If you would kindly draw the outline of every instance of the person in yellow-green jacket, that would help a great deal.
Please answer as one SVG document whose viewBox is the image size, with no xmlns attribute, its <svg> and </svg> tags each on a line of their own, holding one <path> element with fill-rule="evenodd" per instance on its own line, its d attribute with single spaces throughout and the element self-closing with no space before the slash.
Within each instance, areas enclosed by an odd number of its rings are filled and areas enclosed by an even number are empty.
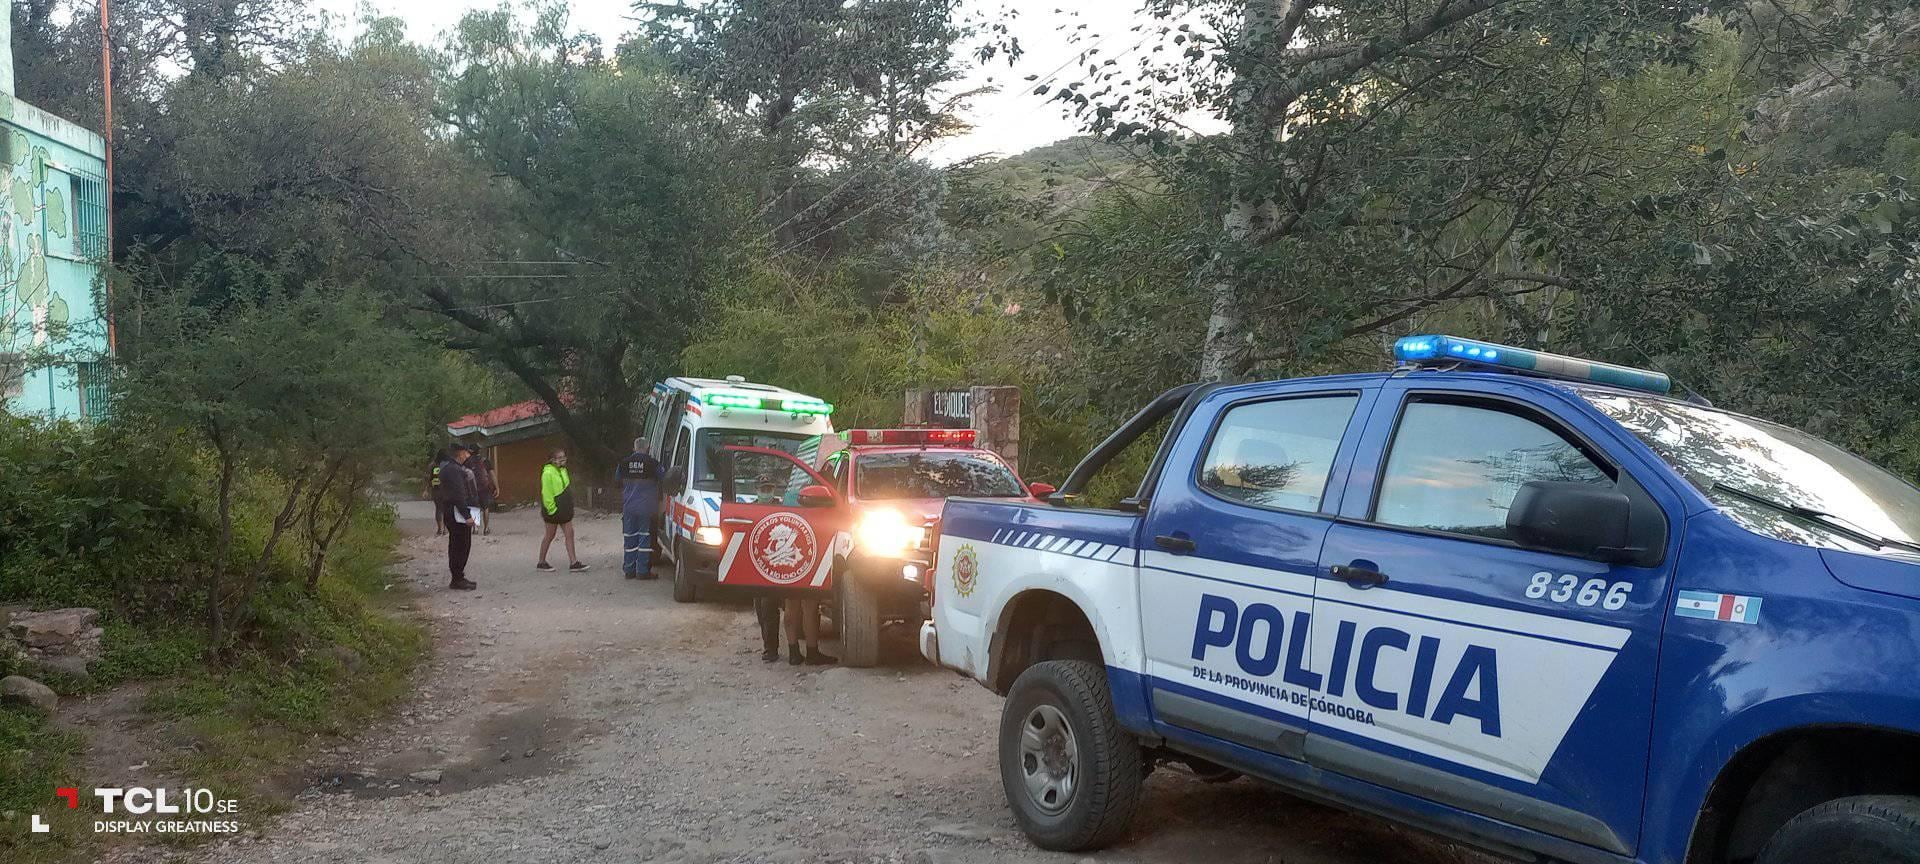
<svg viewBox="0 0 1920 864">
<path fill-rule="evenodd" d="M 570 560 L 569 571 L 578 572 L 590 569 L 578 559 L 575 544 L 575 533 L 572 523 L 574 507 L 571 490 L 571 478 L 567 466 L 567 455 L 564 449 L 555 448 L 542 471 L 541 486 L 542 513 L 545 529 L 535 570 L 549 572 L 556 570 L 547 560 L 548 551 L 557 531 L 564 532 L 566 550 Z"/>
</svg>

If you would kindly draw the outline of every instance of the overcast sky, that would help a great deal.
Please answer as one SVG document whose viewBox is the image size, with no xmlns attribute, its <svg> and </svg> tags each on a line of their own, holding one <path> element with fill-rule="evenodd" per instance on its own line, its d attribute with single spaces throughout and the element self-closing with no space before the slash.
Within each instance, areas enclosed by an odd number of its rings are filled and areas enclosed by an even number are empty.
<svg viewBox="0 0 1920 864">
<path fill-rule="evenodd" d="M 941 143 L 924 154 L 940 164 L 984 154 L 1011 155 L 1077 134 L 1078 128 L 1059 105 L 1032 94 L 1026 75 L 1049 76 L 1073 59 L 1077 53 L 1105 37 L 1109 55 L 1141 39 L 1129 29 L 1139 21 L 1133 0 L 1048 0 L 1042 3 L 1017 3 L 1013 0 L 964 0 L 972 13 L 999 16 L 1010 4 L 1025 7 L 1010 23 L 1027 53 L 1010 69 L 1003 58 L 984 69 L 975 69 L 959 87 L 969 89 L 990 84 L 1002 87 L 999 93 L 975 98 L 964 116 L 976 127 L 971 133 Z M 363 0 L 382 13 L 406 19 L 413 39 L 424 42 L 434 41 L 469 9 L 496 7 L 496 0 Z M 631 28 L 631 0 L 572 0 L 574 27 L 598 35 L 610 46 Z M 320 0 L 317 7 L 347 18 L 362 0 Z M 1067 34 L 1083 23 L 1087 25 L 1080 42 L 1070 43 Z M 1070 70 L 1061 76 L 1062 83 L 1076 79 Z"/>
</svg>

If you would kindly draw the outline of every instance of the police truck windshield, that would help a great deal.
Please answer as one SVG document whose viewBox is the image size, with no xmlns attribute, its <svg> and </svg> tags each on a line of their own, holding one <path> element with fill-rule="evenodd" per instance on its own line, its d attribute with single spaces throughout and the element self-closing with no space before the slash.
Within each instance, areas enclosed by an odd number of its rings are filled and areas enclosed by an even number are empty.
<svg viewBox="0 0 1920 864">
<path fill-rule="evenodd" d="M 698 490 L 714 492 L 720 491 L 720 482 L 714 471 L 713 460 L 709 457 L 712 452 L 727 446 L 747 446 L 777 449 L 791 454 L 797 452 L 801 444 L 811 436 L 803 434 L 708 428 L 698 431 L 693 487 Z"/>
<path fill-rule="evenodd" d="M 1659 455 L 1749 529 L 1785 540 L 1846 548 L 1902 546 L 1920 542 L 1920 489 L 1832 444 L 1789 427 L 1672 400 L 1644 398 L 1604 390 L 1580 388 L 1581 396 L 1647 443 Z M 1835 543 L 1835 535 L 1852 540 L 1852 544 Z"/>
<path fill-rule="evenodd" d="M 858 458 L 854 488 L 859 498 L 871 500 L 900 499 L 930 499 L 960 496 L 975 497 L 1016 497 L 1024 494 L 1017 480 L 1008 468 L 993 458 L 980 454 L 945 452 L 869 453 Z"/>
</svg>

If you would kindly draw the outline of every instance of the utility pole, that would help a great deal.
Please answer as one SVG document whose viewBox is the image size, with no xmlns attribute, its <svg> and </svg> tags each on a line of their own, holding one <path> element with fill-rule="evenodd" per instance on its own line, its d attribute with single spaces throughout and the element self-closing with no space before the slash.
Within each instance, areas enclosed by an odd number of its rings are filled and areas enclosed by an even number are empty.
<svg viewBox="0 0 1920 864">
<path fill-rule="evenodd" d="M 99 0 L 101 51 L 101 63 L 103 71 L 104 116 L 102 133 L 105 144 L 104 216 L 105 242 L 101 263 L 103 308 L 107 329 L 107 348 L 109 358 L 116 355 L 116 330 L 113 312 L 110 268 L 114 236 L 114 144 L 112 52 L 110 33 L 110 0 Z"/>
</svg>

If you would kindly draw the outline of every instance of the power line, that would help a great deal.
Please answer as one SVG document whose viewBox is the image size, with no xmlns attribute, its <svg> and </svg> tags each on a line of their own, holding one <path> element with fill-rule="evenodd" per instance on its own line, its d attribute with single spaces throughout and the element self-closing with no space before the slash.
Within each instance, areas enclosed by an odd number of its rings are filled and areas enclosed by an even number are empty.
<svg viewBox="0 0 1920 864">
<path fill-rule="evenodd" d="M 624 294 L 624 289 L 573 295 L 530 299 L 461 307 L 449 307 L 444 311 L 453 312 L 481 311 L 568 300 L 601 297 Z"/>
<path fill-rule="evenodd" d="M 840 228 L 871 211 L 891 202 L 894 195 L 906 190 L 906 186 L 894 186 L 879 198 L 875 203 L 836 223 L 773 253 L 766 260 L 770 261 L 775 260 L 810 243 L 816 239 Z M 1056 68 L 1038 84 L 1034 85 L 1035 91 L 1048 84 L 1068 66 L 1077 63 L 1081 57 L 1086 57 L 1109 37 L 1104 35 L 1095 44 Z M 1129 55 L 1144 45 L 1154 34 L 1148 33 L 1126 50 L 1115 55 L 1109 60 L 1116 61 Z M 899 167 L 912 164 L 911 162 L 896 163 L 896 174 Z M 999 115 L 995 115 L 992 119 L 997 119 Z M 847 184 L 843 183 L 841 189 Z"/>
<path fill-rule="evenodd" d="M 854 172 L 833 189 L 784 221 L 765 232 L 755 236 L 747 245 L 772 237 L 835 196 L 859 179 L 884 163 L 875 162 Z M 1083 58 L 1090 59 L 1092 54 L 1114 34 L 1108 33 L 1098 38 L 1093 44 L 1071 56 L 1044 76 L 1040 76 L 1038 82 L 1025 88 L 1028 94 L 1037 95 L 1036 91 L 1051 84 L 1069 66 L 1077 65 Z M 903 167 L 911 165 L 911 159 L 891 163 L 892 174 L 898 175 Z M 1010 106 L 985 119 L 984 123 L 1002 119 L 1008 111 L 1014 109 Z M 1113 59 L 1123 57 L 1140 47 L 1149 37 L 1143 37 L 1138 43 Z M 821 235 L 817 233 L 807 240 L 795 245 L 802 245 Z M 762 207 L 762 214 L 772 205 L 770 200 L 769 207 Z M 791 187 L 781 195 L 791 192 Z M 781 252 L 771 257 L 780 257 Z"/>
</svg>

